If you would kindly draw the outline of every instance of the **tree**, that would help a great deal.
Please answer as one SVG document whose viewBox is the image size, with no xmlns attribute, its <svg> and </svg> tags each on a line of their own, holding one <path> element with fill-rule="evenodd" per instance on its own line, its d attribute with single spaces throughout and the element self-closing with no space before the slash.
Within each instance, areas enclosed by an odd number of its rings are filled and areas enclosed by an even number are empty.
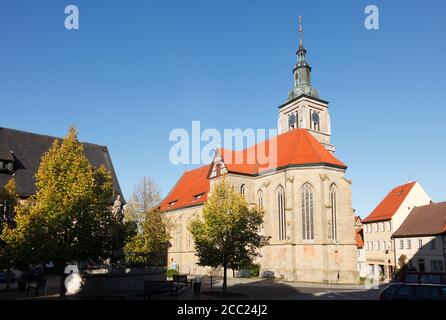
<svg viewBox="0 0 446 320">
<path fill-rule="evenodd" d="M 403 270 L 407 268 L 407 256 L 403 254 L 404 255 L 401 255 L 398 259 L 398 265 L 400 270 Z"/>
<path fill-rule="evenodd" d="M 7 270 L 6 288 L 8 291 L 10 287 L 10 280 L 11 270 L 14 266 L 14 262 L 10 251 L 8 247 L 5 242 L 1 240 L 1 236 L 5 227 L 9 227 L 11 228 L 15 226 L 15 209 L 19 202 L 19 198 L 16 190 L 16 186 L 15 179 L 11 178 L 4 187 L 0 189 L 0 270 L 5 269 Z"/>
<path fill-rule="evenodd" d="M 156 209 L 145 211 L 144 215 L 144 219 L 139 230 L 126 244 L 124 248 L 124 251 L 126 255 L 126 260 L 130 265 L 147 266 L 164 266 L 166 263 L 166 256 L 169 239 L 169 236 L 165 225 L 162 218 L 162 213 Z"/>
<path fill-rule="evenodd" d="M 65 294 L 64 282 L 65 278 L 64 270 L 69 262 L 101 262 L 109 258 L 114 250 L 121 245 L 112 232 L 120 231 L 120 220 L 111 213 L 110 203 L 112 199 L 112 179 L 110 174 L 104 167 L 94 168 L 86 157 L 83 151 L 83 145 L 78 141 L 76 128 L 72 127 L 61 143 L 56 139 L 49 151 L 43 155 L 39 168 L 36 174 L 36 194 L 19 207 L 16 213 L 15 227 L 5 227 L 2 238 L 13 252 L 16 260 L 24 259 L 31 264 L 53 261 L 61 274 L 60 289 L 61 296 Z"/>
<path fill-rule="evenodd" d="M 126 221 L 131 221 L 135 222 L 139 229 L 141 229 L 146 220 L 147 212 L 151 210 L 158 205 L 161 199 L 159 186 L 151 177 L 143 176 L 135 187 L 130 199 L 127 204 L 125 210 L 125 217 Z"/>
<path fill-rule="evenodd" d="M 189 229 L 193 236 L 198 260 L 198 265 L 203 266 L 222 267 L 224 276 L 223 285 L 223 292 L 227 293 L 227 269 L 230 268 L 236 270 L 251 265 L 255 257 L 259 256 L 259 248 L 267 244 L 269 238 L 261 235 L 259 231 L 260 227 L 263 222 L 263 213 L 261 209 L 256 206 L 249 206 L 244 196 L 234 190 L 232 186 L 223 179 L 214 186 L 204 207 L 202 219 L 195 219 L 189 224 Z"/>
</svg>

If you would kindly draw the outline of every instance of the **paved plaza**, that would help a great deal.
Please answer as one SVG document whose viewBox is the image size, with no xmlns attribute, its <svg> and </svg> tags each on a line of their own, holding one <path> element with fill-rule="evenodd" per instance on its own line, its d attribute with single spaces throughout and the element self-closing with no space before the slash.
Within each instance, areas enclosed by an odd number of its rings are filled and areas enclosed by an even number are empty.
<svg viewBox="0 0 446 320">
<path fill-rule="evenodd" d="M 289 282 L 256 278 L 247 279 L 239 278 L 232 278 L 228 280 L 228 292 L 227 299 L 244 300 L 374 300 L 378 299 L 379 289 L 367 289 L 362 285 L 337 285 L 315 284 Z M 28 293 L 16 290 L 18 284 L 12 284 L 12 290 L 6 291 L 5 284 L 0 284 L 0 299 L 58 299 L 58 291 L 59 279 L 56 277 L 49 277 L 48 296 L 44 297 L 40 296 L 35 298 L 33 292 Z M 195 297 L 191 288 L 187 288 L 178 296 L 177 300 L 219 300 L 223 298 L 220 293 L 222 284 L 222 280 L 217 280 L 214 287 L 206 286 L 201 289 L 201 293 L 199 297 Z M 97 299 L 142 299 L 142 294 L 124 294 L 119 296 L 99 297 L 93 297 Z M 80 299 L 77 297 L 69 297 L 65 299 Z M 159 297 L 163 299 L 166 297 Z"/>
</svg>

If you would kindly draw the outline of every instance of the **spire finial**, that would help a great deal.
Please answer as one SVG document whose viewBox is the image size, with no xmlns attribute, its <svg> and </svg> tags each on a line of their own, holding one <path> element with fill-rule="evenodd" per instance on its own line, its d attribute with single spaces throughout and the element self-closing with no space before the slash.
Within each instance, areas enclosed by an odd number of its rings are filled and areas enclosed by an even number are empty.
<svg viewBox="0 0 446 320">
<path fill-rule="evenodd" d="M 303 43 L 302 34 L 303 30 L 302 21 L 302 16 L 299 16 L 298 21 L 299 19 L 299 46 L 302 47 L 303 47 Z"/>
</svg>

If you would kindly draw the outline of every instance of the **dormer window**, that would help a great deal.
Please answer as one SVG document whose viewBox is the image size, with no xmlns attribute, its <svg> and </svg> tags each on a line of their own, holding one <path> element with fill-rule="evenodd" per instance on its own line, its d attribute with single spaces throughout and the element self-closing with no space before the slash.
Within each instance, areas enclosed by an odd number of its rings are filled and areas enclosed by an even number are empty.
<svg viewBox="0 0 446 320">
<path fill-rule="evenodd" d="M 195 201 L 196 200 L 199 200 L 205 193 L 204 192 L 199 194 L 198 194 L 194 196 Z"/>
<path fill-rule="evenodd" d="M 12 173 L 13 171 L 13 162 L 8 160 L 0 160 L 0 172 L 7 172 Z"/>
<path fill-rule="evenodd" d="M 169 202 L 168 205 L 170 206 L 174 206 L 178 200 L 176 200 Z"/>
</svg>

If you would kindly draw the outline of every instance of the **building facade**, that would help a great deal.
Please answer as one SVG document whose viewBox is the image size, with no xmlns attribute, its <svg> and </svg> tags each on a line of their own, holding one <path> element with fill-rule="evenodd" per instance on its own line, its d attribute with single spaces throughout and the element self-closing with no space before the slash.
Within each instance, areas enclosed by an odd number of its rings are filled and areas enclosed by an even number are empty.
<svg viewBox="0 0 446 320">
<path fill-rule="evenodd" d="M 407 218 L 392 236 L 394 242 L 395 252 L 395 256 L 398 266 L 402 263 L 407 264 L 408 269 L 423 272 L 446 272 L 446 202 L 441 202 L 417 207 L 413 209 Z"/>
<path fill-rule="evenodd" d="M 418 182 L 412 182 L 397 187 L 390 191 L 384 199 L 380 203 L 363 221 L 364 243 L 366 262 L 368 269 L 368 276 L 373 277 L 378 277 L 382 280 L 388 280 L 392 279 L 396 267 L 395 250 L 392 240 L 392 235 L 401 225 L 414 207 L 430 203 L 431 199 Z"/>
<path fill-rule="evenodd" d="M 357 269 L 361 278 L 365 278 L 367 276 L 368 272 L 365 256 L 364 244 L 363 227 L 362 221 L 360 217 L 356 215 L 355 220 L 355 236 L 357 252 Z"/>
<path fill-rule="evenodd" d="M 294 86 L 286 102 L 279 107 L 278 126 L 279 135 L 263 142 L 240 151 L 220 149 L 216 150 L 213 163 L 184 173 L 160 206 L 169 227 L 171 238 L 171 246 L 168 253 L 169 267 L 174 267 L 183 273 L 200 274 L 219 271 L 197 266 L 193 240 L 187 227 L 191 220 L 201 216 L 201 212 L 212 186 L 223 177 L 245 196 L 249 203 L 261 206 L 265 211 L 264 222 L 261 232 L 270 238 L 269 244 L 261 249 L 258 261 L 262 271 L 274 272 L 275 277 L 287 280 L 339 283 L 354 283 L 358 282 L 357 255 L 355 236 L 355 221 L 351 200 L 351 182 L 345 175 L 347 166 L 334 156 L 334 147 L 331 143 L 331 132 L 327 101 L 320 99 L 310 80 L 310 69 L 302 41 L 302 28 L 300 25 L 300 39 L 296 65 L 293 70 Z M 259 150 L 268 150 L 267 162 L 259 156 Z"/>
<path fill-rule="evenodd" d="M 26 199 L 36 193 L 35 175 L 39 167 L 42 156 L 50 149 L 55 140 L 60 140 L 61 138 L 38 134 L 0 127 L 0 188 L 4 187 L 10 179 L 14 179 L 16 183 L 17 193 L 21 199 Z M 113 180 L 113 190 L 115 198 L 119 195 L 124 200 L 120 187 L 107 147 L 95 144 L 87 143 L 82 143 L 85 155 L 93 166 L 98 167 L 102 165 L 110 172 Z M 113 203 L 111 198 L 111 205 Z"/>
</svg>

